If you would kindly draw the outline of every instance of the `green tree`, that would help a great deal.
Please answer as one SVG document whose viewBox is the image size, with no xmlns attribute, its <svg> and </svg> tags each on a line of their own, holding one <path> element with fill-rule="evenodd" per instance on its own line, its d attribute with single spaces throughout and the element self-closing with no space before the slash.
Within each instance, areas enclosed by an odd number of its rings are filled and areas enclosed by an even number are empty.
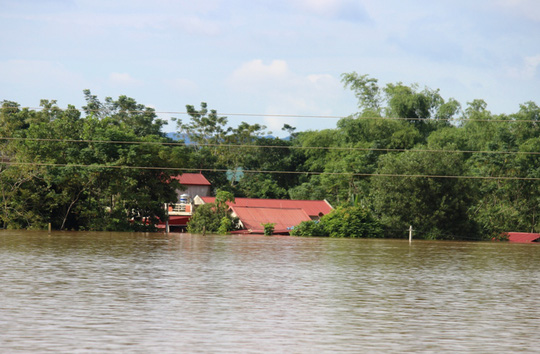
<svg viewBox="0 0 540 354">
<path fill-rule="evenodd" d="M 366 238 L 375 238 L 383 236 L 382 228 L 378 221 L 374 218 L 372 214 L 367 208 L 360 206 L 350 206 L 346 207 L 339 207 L 321 218 L 321 222 L 330 237 Z"/>
<path fill-rule="evenodd" d="M 264 223 L 260 225 L 263 226 L 265 236 L 269 236 L 273 235 L 274 230 L 275 226 L 275 223 Z"/>
<path fill-rule="evenodd" d="M 191 233 L 225 233 L 234 230 L 237 226 L 238 220 L 232 217 L 229 212 L 228 202 L 234 202 L 234 196 L 229 191 L 218 191 L 214 203 L 209 203 L 198 206 L 191 217 L 187 226 L 187 231 Z"/>
<path fill-rule="evenodd" d="M 463 156 L 452 152 L 435 154 L 427 152 L 407 152 L 400 154 L 388 154 L 381 158 L 378 170 L 379 177 L 373 178 L 371 194 L 375 211 L 386 228 L 388 237 L 402 234 L 411 224 L 419 233 L 420 237 L 431 239 L 443 239 L 470 238 L 474 236 L 475 230 L 474 224 L 468 217 L 468 210 L 471 206 L 471 199 L 473 195 L 471 185 L 468 181 L 459 177 L 464 175 L 465 167 Z"/>
<path fill-rule="evenodd" d="M 344 238 L 375 238 L 383 236 L 382 228 L 380 224 L 368 209 L 358 205 L 353 206 L 339 207 L 328 214 L 323 216 L 319 221 L 305 221 L 291 229 L 291 235 L 296 236 L 324 236 Z"/>
<path fill-rule="evenodd" d="M 267 137 L 257 137 L 251 147 L 243 149 L 243 169 L 244 174 L 235 187 L 235 195 L 253 198 L 261 198 L 282 199 L 288 197 L 288 190 L 298 184 L 298 174 L 294 173 L 298 168 L 302 166 L 305 159 L 304 155 L 299 149 L 295 149 L 291 141 Z M 292 173 L 279 173 L 249 172 L 252 171 L 284 171 Z"/>
<path fill-rule="evenodd" d="M 362 111 L 361 114 L 368 116 L 370 115 L 378 117 L 382 115 L 382 102 L 381 91 L 377 79 L 371 78 L 367 75 L 360 75 L 355 72 L 347 73 L 342 74 L 342 81 L 347 89 L 349 86 L 357 98 L 359 107 Z"/>
<path fill-rule="evenodd" d="M 206 102 L 201 102 L 201 109 L 197 110 L 191 105 L 186 106 L 190 119 L 186 122 L 176 120 L 180 135 L 192 142 L 190 146 L 194 151 L 193 158 L 198 168 L 228 170 L 230 178 L 228 180 L 224 172 L 210 172 L 207 177 L 216 188 L 232 190 L 242 175 L 238 172 L 245 168 L 252 150 L 247 150 L 246 147 L 256 144 L 257 140 L 265 134 L 270 134 L 264 125 L 242 122 L 235 128 L 228 126 L 228 119 L 224 116 L 219 116 L 216 110 L 208 110 Z"/>
<path fill-rule="evenodd" d="M 154 109 L 137 103 L 135 99 L 122 95 L 116 100 L 106 96 L 104 104 L 95 96 L 91 94 L 90 90 L 83 90 L 87 104 L 83 108 L 88 116 L 95 116 L 101 119 L 106 118 L 110 118 L 114 124 L 121 126 L 125 130 L 130 130 L 138 137 L 153 135 L 163 137 L 162 127 L 168 123 L 162 119 L 158 119 Z"/>
<path fill-rule="evenodd" d="M 294 226 L 290 233 L 291 236 L 307 236 L 311 237 L 320 236 L 327 237 L 329 235 L 323 224 L 318 221 L 310 220 L 308 221 L 303 221 L 298 225 Z"/>
<path fill-rule="evenodd" d="M 483 237 L 487 238 L 498 237 L 502 233 L 515 230 L 522 231 L 537 230 L 538 198 L 538 189 L 537 182 L 529 180 L 503 180 L 498 177 L 525 178 L 538 176 L 537 167 L 538 162 L 536 156 L 530 154 L 538 150 L 539 146 L 537 140 L 540 135 L 540 130 L 536 122 L 540 116 L 538 107 L 530 102 L 521 106 L 518 113 L 510 115 L 494 115 L 487 110 L 487 104 L 482 100 L 475 100 L 468 103 L 462 124 L 463 136 L 467 137 L 467 145 L 469 150 L 478 150 L 478 152 L 468 154 L 468 168 L 471 175 L 488 178 L 475 182 L 476 195 L 473 206 L 469 212 L 469 217 L 479 225 Z"/>
<path fill-rule="evenodd" d="M 5 154 L 9 154 L 10 164 L 5 164 L 0 168 L 1 190 L 4 212 L 2 218 L 4 227 L 44 228 L 49 221 L 56 229 L 137 229 L 164 218 L 163 203 L 176 200 L 175 183 L 169 183 L 169 173 L 152 168 L 177 166 L 182 163 L 181 154 L 170 152 L 175 151 L 156 143 L 168 141 L 159 133 L 160 123 L 152 121 L 151 114 L 136 123 L 128 120 L 137 116 L 138 112 L 131 112 L 132 107 L 143 112 L 149 112 L 140 105 L 133 107 L 121 105 L 135 100 L 120 99 L 116 113 L 126 114 L 124 118 L 91 114 L 82 119 L 80 112 L 71 105 L 65 110 L 60 109 L 54 101 L 41 101 L 41 111 L 15 110 L 11 112 L 3 112 L 1 129 L 20 139 L 10 141 L 1 145 Z M 47 163 L 48 167 L 39 167 Z M 118 144 L 110 143 L 118 140 Z"/>
</svg>

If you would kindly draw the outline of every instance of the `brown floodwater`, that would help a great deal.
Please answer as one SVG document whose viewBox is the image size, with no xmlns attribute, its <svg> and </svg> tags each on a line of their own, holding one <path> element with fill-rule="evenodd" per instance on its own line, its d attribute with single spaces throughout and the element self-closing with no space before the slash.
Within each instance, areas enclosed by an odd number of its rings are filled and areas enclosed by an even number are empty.
<svg viewBox="0 0 540 354">
<path fill-rule="evenodd" d="M 540 352 L 540 244 L 414 241 L 337 239 L 254 236 L 204 236 L 185 234 L 160 234 L 12 231 L 0 231 L 0 353 L 28 352 L 215 353 L 271 353 L 446 352 L 493 353 Z"/>
</svg>

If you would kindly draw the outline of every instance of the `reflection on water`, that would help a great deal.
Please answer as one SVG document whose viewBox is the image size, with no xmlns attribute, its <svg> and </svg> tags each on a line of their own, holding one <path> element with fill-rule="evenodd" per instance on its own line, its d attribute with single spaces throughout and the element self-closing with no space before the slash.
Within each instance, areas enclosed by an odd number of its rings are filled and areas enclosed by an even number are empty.
<svg viewBox="0 0 540 354">
<path fill-rule="evenodd" d="M 201 236 L 185 234 L 73 233 L 48 233 L 21 231 L 0 231 L 0 309 L 0 352 L 195 352 L 317 352 L 538 352 L 537 338 L 540 331 L 540 246 L 502 243 L 439 242 L 388 240 L 360 240 L 251 236 Z"/>
</svg>

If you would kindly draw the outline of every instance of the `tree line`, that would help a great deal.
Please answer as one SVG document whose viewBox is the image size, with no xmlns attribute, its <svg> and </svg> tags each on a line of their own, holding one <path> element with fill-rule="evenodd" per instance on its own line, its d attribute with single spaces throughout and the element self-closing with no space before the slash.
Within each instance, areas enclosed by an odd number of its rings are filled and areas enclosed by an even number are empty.
<svg viewBox="0 0 540 354">
<path fill-rule="evenodd" d="M 55 229 L 94 230 L 141 230 L 151 228 L 157 218 L 164 218 L 163 203 L 175 201 L 177 184 L 169 182 L 169 176 L 189 170 L 203 170 L 215 189 L 225 191 L 236 197 L 310 199 L 326 199 L 345 214 L 354 208 L 352 215 L 361 215 L 380 230 L 370 236 L 405 237 L 409 225 L 413 225 L 418 237 L 429 239 L 486 239 L 499 236 L 506 231 L 537 231 L 540 190 L 540 108 L 533 102 L 525 102 L 514 114 L 492 114 L 483 100 L 475 100 L 463 106 L 454 99 L 444 99 L 438 90 L 400 83 L 380 86 L 377 79 L 352 72 L 342 75 L 343 84 L 358 98 L 358 112 L 339 120 L 336 128 L 298 132 L 289 124 L 282 127 L 290 136 L 286 139 L 273 138 L 264 125 L 243 123 L 235 127 L 230 126 L 227 119 L 203 103 L 198 107 L 187 105 L 188 119 L 175 119 L 179 136 L 190 140 L 188 144 L 177 144 L 162 131 L 166 121 L 158 119 L 155 111 L 126 96 L 101 101 L 88 90 L 84 91 L 86 104 L 81 111 L 72 106 L 61 110 L 54 101 L 42 100 L 40 110 L 22 108 L 15 102 L 3 101 L 0 113 L 0 228 L 44 228 L 50 222 Z"/>
</svg>

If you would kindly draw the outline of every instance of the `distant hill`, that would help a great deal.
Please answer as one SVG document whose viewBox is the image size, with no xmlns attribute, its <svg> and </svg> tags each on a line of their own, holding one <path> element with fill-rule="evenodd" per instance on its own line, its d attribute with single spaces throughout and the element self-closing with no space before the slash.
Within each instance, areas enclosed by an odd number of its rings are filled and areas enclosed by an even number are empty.
<svg viewBox="0 0 540 354">
<path fill-rule="evenodd" d="M 178 139 L 178 135 L 179 134 L 170 132 L 165 134 L 166 136 L 167 137 L 176 141 L 180 139 Z"/>
<path fill-rule="evenodd" d="M 175 141 L 179 141 L 179 142 L 183 141 L 187 145 L 191 144 L 192 142 L 186 134 L 180 134 L 172 132 L 168 132 L 170 133 L 166 133 L 166 137 L 167 137 L 174 140 Z"/>
</svg>

